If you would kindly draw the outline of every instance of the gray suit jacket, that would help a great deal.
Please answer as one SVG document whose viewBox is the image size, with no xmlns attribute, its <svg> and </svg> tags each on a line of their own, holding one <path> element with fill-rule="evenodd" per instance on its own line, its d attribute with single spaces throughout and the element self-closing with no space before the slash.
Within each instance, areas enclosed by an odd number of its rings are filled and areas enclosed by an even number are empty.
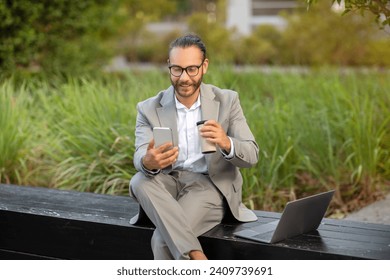
<svg viewBox="0 0 390 280">
<path fill-rule="evenodd" d="M 242 110 L 237 93 L 230 90 L 220 89 L 214 86 L 202 83 L 200 91 L 201 93 L 201 109 L 202 119 L 207 120 L 212 119 L 218 121 L 222 126 L 224 130 L 234 143 L 235 151 L 234 158 L 227 161 L 217 149 L 217 153 L 206 154 L 206 161 L 210 178 L 224 196 L 235 219 L 244 222 L 253 221 L 257 220 L 256 215 L 242 204 L 242 186 L 243 180 L 239 168 L 247 168 L 251 167 L 257 163 L 259 149 L 252 133 L 249 128 Z M 147 150 L 148 144 L 153 137 L 152 128 L 156 126 L 169 127 L 173 130 L 173 143 L 176 147 L 178 142 L 176 109 L 174 98 L 174 89 L 171 85 L 167 90 L 162 91 L 155 96 L 139 103 L 137 107 L 138 112 L 136 126 L 136 150 L 134 156 L 134 164 L 137 170 L 142 172 L 141 161 Z M 161 171 L 168 174 L 173 168 L 170 166 Z"/>
</svg>

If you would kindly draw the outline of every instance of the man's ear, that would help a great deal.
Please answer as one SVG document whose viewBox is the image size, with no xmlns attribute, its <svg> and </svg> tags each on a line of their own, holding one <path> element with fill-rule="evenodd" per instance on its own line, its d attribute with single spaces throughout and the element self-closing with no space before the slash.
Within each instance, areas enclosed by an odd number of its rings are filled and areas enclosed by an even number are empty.
<svg viewBox="0 0 390 280">
<path fill-rule="evenodd" d="M 209 62 L 210 61 L 206 58 L 203 63 L 202 66 L 203 70 L 203 74 L 206 74 L 208 69 Z"/>
</svg>

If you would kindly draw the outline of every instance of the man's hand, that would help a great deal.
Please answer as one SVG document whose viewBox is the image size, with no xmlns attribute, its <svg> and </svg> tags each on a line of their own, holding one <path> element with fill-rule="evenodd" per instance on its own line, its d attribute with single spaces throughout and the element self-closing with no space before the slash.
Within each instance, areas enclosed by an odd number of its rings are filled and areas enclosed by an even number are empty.
<svg viewBox="0 0 390 280">
<path fill-rule="evenodd" d="M 177 159 L 178 155 L 178 147 L 172 147 L 172 143 L 168 143 L 164 144 L 159 147 L 155 148 L 154 145 L 154 138 L 149 143 L 146 153 L 142 160 L 143 166 L 149 170 L 155 170 L 162 169 L 168 166 L 173 164 Z"/>
<path fill-rule="evenodd" d="M 225 132 L 220 124 L 214 120 L 209 120 L 205 122 L 203 126 L 200 130 L 200 134 L 201 136 L 206 138 L 209 142 L 213 143 L 219 146 L 220 148 L 228 153 L 230 153 L 231 147 L 231 143 Z"/>
</svg>

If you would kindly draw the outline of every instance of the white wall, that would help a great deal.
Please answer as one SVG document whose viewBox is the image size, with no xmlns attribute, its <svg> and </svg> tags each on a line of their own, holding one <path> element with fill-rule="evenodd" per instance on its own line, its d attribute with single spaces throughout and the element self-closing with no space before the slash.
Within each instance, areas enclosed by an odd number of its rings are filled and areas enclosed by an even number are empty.
<svg viewBox="0 0 390 280">
<path fill-rule="evenodd" d="M 242 0 L 227 0 L 227 14 L 226 27 L 229 28 L 235 27 L 240 34 L 244 35 L 248 35 L 252 32 L 252 28 L 264 24 L 268 24 L 283 28 L 285 25 L 284 19 L 277 14 L 262 15 L 254 16 L 252 13 L 252 9 L 267 9 L 271 8 L 278 9 L 290 9 L 296 7 L 297 4 L 296 1 L 287 0 L 285 1 L 277 1 L 273 2 L 272 0 L 264 1 Z"/>
<path fill-rule="evenodd" d="M 243 35 L 249 35 L 251 32 L 251 0 L 228 0 L 227 7 L 227 16 L 226 27 L 229 28 L 235 27 Z"/>
</svg>

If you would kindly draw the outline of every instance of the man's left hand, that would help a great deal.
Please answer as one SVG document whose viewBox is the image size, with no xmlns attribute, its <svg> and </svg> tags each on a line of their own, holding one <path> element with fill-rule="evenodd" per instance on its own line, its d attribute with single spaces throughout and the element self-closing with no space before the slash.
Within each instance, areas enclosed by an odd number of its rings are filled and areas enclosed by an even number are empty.
<svg viewBox="0 0 390 280">
<path fill-rule="evenodd" d="M 213 143 L 219 146 L 220 148 L 228 153 L 230 153 L 231 145 L 230 139 L 228 137 L 220 124 L 214 120 L 209 120 L 205 122 L 203 126 L 200 130 L 200 134 L 201 136 L 206 138 L 209 142 Z"/>
</svg>

